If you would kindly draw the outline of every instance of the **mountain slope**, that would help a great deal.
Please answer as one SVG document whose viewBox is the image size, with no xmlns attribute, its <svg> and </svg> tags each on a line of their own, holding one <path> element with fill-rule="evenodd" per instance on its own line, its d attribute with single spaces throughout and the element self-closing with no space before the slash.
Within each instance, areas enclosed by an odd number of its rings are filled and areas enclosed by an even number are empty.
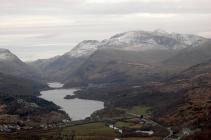
<svg viewBox="0 0 211 140">
<path fill-rule="evenodd" d="M 0 93 L 1 97 L 3 95 L 38 95 L 40 90 L 48 87 L 47 86 L 47 85 L 37 82 L 35 82 L 35 81 L 22 78 L 15 77 L 13 76 L 0 73 Z"/>
<path fill-rule="evenodd" d="M 83 41 L 80 43 L 69 52 L 68 52 L 64 55 L 69 55 L 71 57 L 87 57 L 94 53 L 98 48 L 98 46 L 99 42 L 96 40 L 87 40 Z"/>
<path fill-rule="evenodd" d="M 97 50 L 97 46 L 99 42 L 94 40 L 85 40 L 87 41 L 83 41 L 80 43 L 74 48 L 69 52 L 65 53 L 64 55 L 55 57 L 48 59 L 42 60 L 38 60 L 34 62 L 29 63 L 29 65 L 30 65 L 42 72 L 44 78 L 48 80 L 57 81 L 64 81 L 64 79 L 74 71 L 82 64 L 83 64 L 85 60 Z"/>
<path fill-rule="evenodd" d="M 0 49 L 0 72 L 3 73 L 15 76 L 27 78 L 27 79 L 40 80 L 41 78 L 40 74 L 34 70 L 32 70 L 34 69 L 23 62 L 16 56 L 9 51 L 10 50 L 4 49 Z"/>
<path fill-rule="evenodd" d="M 67 77 L 66 82 L 67 80 L 66 86 L 77 85 L 86 85 L 90 83 L 96 84 L 105 83 L 120 83 L 141 82 L 146 81 L 152 79 L 157 78 L 155 68 L 158 67 L 158 63 L 164 59 L 169 57 L 175 52 L 169 51 L 171 50 L 159 51 L 160 50 L 153 51 L 151 50 L 142 52 L 126 51 L 119 50 L 113 49 L 100 49 L 89 58 L 73 73 Z"/>
<path fill-rule="evenodd" d="M 210 56 L 211 50 L 211 40 L 210 40 L 203 42 L 200 46 L 200 47 L 191 48 L 187 48 L 180 51 L 174 56 L 169 59 L 166 60 L 162 63 L 165 65 L 178 65 L 182 66 L 182 65 L 186 66 L 190 66 L 204 62 L 208 60 L 209 59 L 211 59 L 211 54 Z"/>
<path fill-rule="evenodd" d="M 201 138 L 206 136 L 210 137 L 211 128 L 210 130 L 210 128 L 211 124 L 209 120 L 211 119 L 211 114 L 210 116 L 211 108 L 211 60 L 208 61 L 197 65 L 196 65 L 184 71 L 178 75 L 170 79 L 165 84 L 160 87 L 160 90 L 166 90 L 170 92 L 179 92 L 183 94 L 184 96 L 184 102 L 180 104 L 179 104 L 170 110 L 163 113 L 163 116 L 159 117 L 160 121 L 169 125 L 182 126 L 189 128 L 194 131 L 195 130 L 199 129 L 201 130 L 197 132 L 197 135 L 201 135 Z M 194 133 L 190 134 L 193 135 Z"/>
</svg>

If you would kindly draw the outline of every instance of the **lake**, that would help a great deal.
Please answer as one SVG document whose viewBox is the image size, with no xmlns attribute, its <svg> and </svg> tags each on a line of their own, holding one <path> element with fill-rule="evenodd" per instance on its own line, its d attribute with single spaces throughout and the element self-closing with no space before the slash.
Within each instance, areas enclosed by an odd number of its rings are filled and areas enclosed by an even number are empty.
<svg viewBox="0 0 211 140">
<path fill-rule="evenodd" d="M 85 118 L 90 116 L 92 113 L 96 111 L 104 108 L 104 103 L 100 101 L 89 100 L 74 98 L 76 99 L 65 99 L 63 98 L 67 95 L 74 95 L 74 91 L 77 91 L 77 89 L 62 89 L 63 84 L 57 83 L 49 83 L 49 86 L 52 88 L 58 88 L 60 89 L 55 89 L 43 91 L 41 91 L 41 95 L 40 98 L 42 98 L 46 100 L 54 102 L 57 105 L 61 107 L 61 110 L 64 110 L 69 116 L 72 120 L 80 120 L 85 119 Z"/>
</svg>

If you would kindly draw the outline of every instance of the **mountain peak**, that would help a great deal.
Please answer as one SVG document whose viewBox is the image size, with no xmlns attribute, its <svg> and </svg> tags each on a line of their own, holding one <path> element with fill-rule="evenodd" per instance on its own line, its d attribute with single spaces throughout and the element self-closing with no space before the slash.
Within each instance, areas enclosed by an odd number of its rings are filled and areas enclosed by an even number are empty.
<svg viewBox="0 0 211 140">
<path fill-rule="evenodd" d="M 0 48 L 0 53 L 10 52 L 8 49 Z"/>
<path fill-rule="evenodd" d="M 81 42 L 69 52 L 64 55 L 67 55 L 71 57 L 85 57 L 89 56 L 94 52 L 96 51 L 98 47 L 97 47 L 99 43 L 99 41 L 95 40 L 85 40 Z"/>
<path fill-rule="evenodd" d="M 161 29 L 158 29 L 154 31 L 131 31 L 118 34 L 117 34 L 113 36 L 109 39 L 103 42 L 103 46 L 106 47 L 131 50 L 140 50 L 159 49 L 182 49 L 188 47 L 194 47 L 201 46 L 199 45 L 208 39 L 199 36 L 175 33 L 171 33 L 167 32 L 166 31 Z"/>
<path fill-rule="evenodd" d="M 8 49 L 0 48 L 0 60 L 3 61 L 9 61 L 18 59 L 15 55 L 11 53 Z"/>
<path fill-rule="evenodd" d="M 132 38 L 137 36 L 141 36 L 139 35 L 147 33 L 146 31 L 127 31 L 129 32 L 125 32 L 117 34 L 111 37 L 110 39 L 115 39 L 120 38 L 124 39 L 122 38 L 128 38 L 128 37 Z"/>
<path fill-rule="evenodd" d="M 160 34 L 168 34 L 170 33 L 162 29 L 157 29 L 153 31 L 153 33 Z"/>
</svg>

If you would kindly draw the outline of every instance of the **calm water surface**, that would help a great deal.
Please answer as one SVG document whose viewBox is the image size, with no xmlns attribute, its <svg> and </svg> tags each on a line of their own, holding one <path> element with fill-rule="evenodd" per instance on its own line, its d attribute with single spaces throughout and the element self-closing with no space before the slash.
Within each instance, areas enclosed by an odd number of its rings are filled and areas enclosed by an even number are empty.
<svg viewBox="0 0 211 140">
<path fill-rule="evenodd" d="M 80 120 L 90 116 L 92 113 L 96 111 L 104 108 L 104 103 L 100 101 L 89 100 L 79 99 L 78 98 L 72 99 L 65 99 L 63 98 L 67 95 L 74 95 L 73 92 L 77 90 L 75 89 L 52 89 L 54 90 L 41 91 L 41 95 L 40 97 L 46 100 L 51 101 L 58 105 L 59 106 L 69 115 L 72 120 Z M 63 85 L 64 84 L 56 83 L 49 83 L 49 86 L 53 88 L 61 88 Z"/>
</svg>

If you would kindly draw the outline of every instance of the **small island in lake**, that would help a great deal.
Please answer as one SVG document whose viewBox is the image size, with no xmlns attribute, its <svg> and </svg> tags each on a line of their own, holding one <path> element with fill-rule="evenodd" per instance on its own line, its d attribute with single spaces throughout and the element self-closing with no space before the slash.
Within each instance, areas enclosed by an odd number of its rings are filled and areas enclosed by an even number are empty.
<svg viewBox="0 0 211 140">
<path fill-rule="evenodd" d="M 77 97 L 74 95 L 67 95 L 63 98 L 66 99 L 75 99 Z"/>
</svg>

